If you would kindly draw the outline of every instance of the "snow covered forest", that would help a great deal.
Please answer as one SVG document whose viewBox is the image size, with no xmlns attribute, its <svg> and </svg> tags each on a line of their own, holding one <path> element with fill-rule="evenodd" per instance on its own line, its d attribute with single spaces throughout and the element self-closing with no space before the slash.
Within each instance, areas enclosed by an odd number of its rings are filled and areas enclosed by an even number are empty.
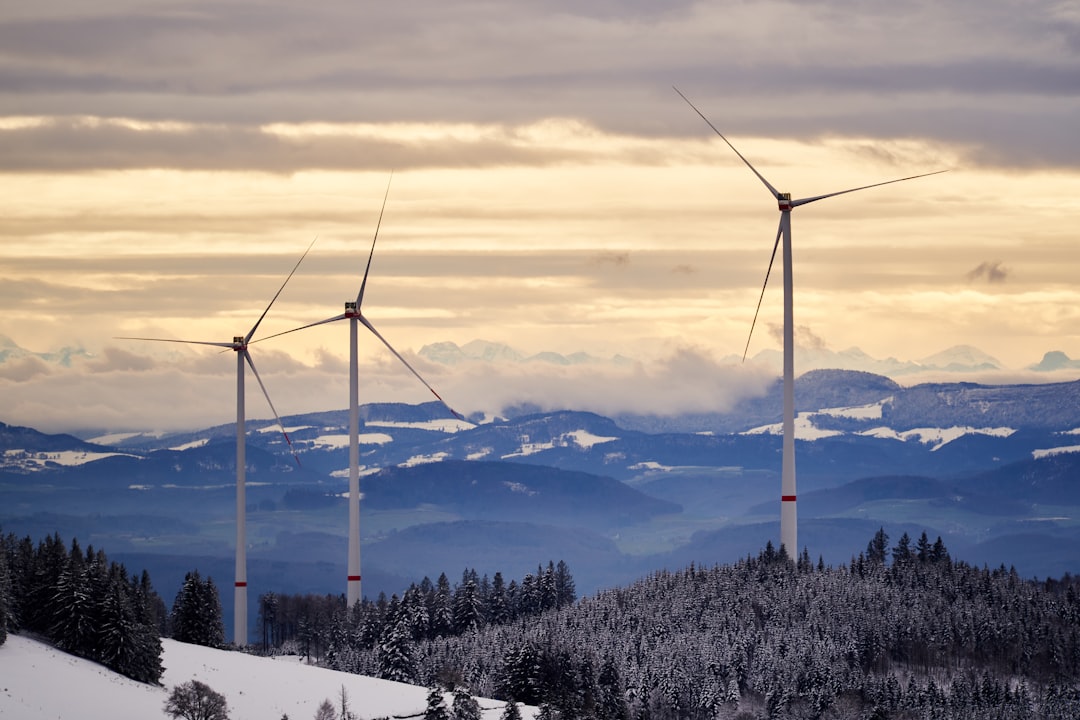
<svg viewBox="0 0 1080 720">
<path fill-rule="evenodd" d="M 470 573 L 452 590 L 413 585 L 403 596 L 361 605 L 352 614 L 341 612 L 327 626 L 325 664 L 338 669 L 432 686 L 463 683 L 478 695 L 533 704 L 562 719 L 645 720 L 735 718 L 1076 718 L 1080 712 L 1080 580 L 1070 577 L 1042 582 L 1022 579 L 1010 568 L 980 569 L 952 560 L 942 542 L 904 536 L 891 548 L 883 530 L 847 566 L 827 567 L 804 554 L 795 562 L 769 545 L 758 555 L 731 565 L 658 572 L 628 587 L 601 592 L 577 602 L 506 617 L 504 596 L 470 590 Z"/>
<path fill-rule="evenodd" d="M 364 602 L 347 612 L 343 597 L 267 595 L 259 597 L 263 652 L 302 652 L 330 668 L 539 706 L 539 717 L 566 720 L 625 720 L 797 718 L 1075 718 L 1080 716 L 1080 578 L 1029 580 L 1006 568 L 977 568 L 951 558 L 943 543 L 903 536 L 893 547 L 882 529 L 850 563 L 836 567 L 812 562 L 806 551 L 794 561 L 771 546 L 732 565 L 659 571 L 631 585 L 577 600 L 568 566 L 561 562 L 505 584 L 500 572 L 490 580 L 469 569 L 452 588 L 445 575 L 410 586 L 402 595 Z M 129 676 L 154 684 L 161 675 L 159 632 L 190 636 L 195 643 L 220 643 L 220 607 L 213 584 L 190 573 L 168 617 L 146 574 L 134 580 L 100 551 L 66 548 L 56 536 L 35 545 L 9 535 L 0 542 L 0 643 L 9 631 L 37 633 L 72 653 L 95 659 Z"/>
<path fill-rule="evenodd" d="M 96 661 L 120 674 L 143 682 L 156 683 L 162 675 L 160 636 L 164 626 L 164 604 L 153 588 L 146 572 L 130 579 L 123 564 L 109 562 L 104 552 L 88 546 L 84 553 L 76 539 L 68 549 L 58 535 L 48 536 L 35 546 L 29 536 L 19 541 L 11 534 L 0 538 L 0 645 L 9 631 L 32 633 L 47 639 L 68 653 Z"/>
</svg>

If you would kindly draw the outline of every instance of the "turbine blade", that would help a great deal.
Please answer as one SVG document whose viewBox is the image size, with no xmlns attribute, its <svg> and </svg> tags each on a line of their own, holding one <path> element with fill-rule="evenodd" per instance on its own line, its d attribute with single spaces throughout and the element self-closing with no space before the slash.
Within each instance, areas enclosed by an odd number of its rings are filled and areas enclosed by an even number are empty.
<svg viewBox="0 0 1080 720">
<path fill-rule="evenodd" d="M 197 341 L 173 339 L 138 337 L 132 337 L 116 336 L 112 339 L 138 340 L 143 341 L 170 342 L 174 343 L 206 345 L 231 349 L 235 348 L 234 343 L 202 341 Z"/>
<path fill-rule="evenodd" d="M 387 185 L 382 206 L 375 231 L 372 244 L 364 274 L 361 287 L 358 294 L 356 303 L 358 310 L 361 306 L 371 265 L 378 234 L 384 214 L 391 182 L 393 175 L 392 171 Z"/>
<path fill-rule="evenodd" d="M 714 131 L 736 154 L 759 179 L 768 189 L 775 199 L 779 199 L 779 193 L 730 142 L 716 127 L 676 86 L 671 86 L 687 103 Z"/>
<path fill-rule="evenodd" d="M 742 360 L 744 363 L 748 352 L 749 346 L 759 313 L 765 291 L 770 275 L 782 234 L 782 223 L 778 230 L 764 282 L 752 323 Z"/>
<path fill-rule="evenodd" d="M 358 320 L 367 327 L 412 373 L 455 417 L 461 420 L 465 420 L 464 417 L 446 403 L 446 402 L 434 389 L 408 362 L 375 328 L 362 314 Z"/>
<path fill-rule="evenodd" d="M 273 304 L 281 293 L 286 285 L 298 268 L 301 263 L 317 240 L 319 236 L 316 236 L 309 245 L 268 305 L 249 332 L 245 337 L 245 345 L 250 342 L 253 335 Z"/>
<path fill-rule="evenodd" d="M 344 313 L 330 318 L 315 322 L 260 338 L 252 341 L 248 344 L 253 344 L 312 327 L 333 322 L 344 319 L 347 317 Z"/>
<path fill-rule="evenodd" d="M 870 188 L 886 185 L 948 172 L 948 169 L 946 169 L 887 181 L 817 196 L 794 200 L 790 203 L 792 208 L 810 203 L 815 201 Z"/>
<path fill-rule="evenodd" d="M 246 348 L 242 350 L 245 359 L 252 371 L 262 391 L 288 445 L 293 455 L 298 467 L 300 467 L 300 460 L 295 450 L 280 418 L 261 379 L 250 354 Z"/>
</svg>

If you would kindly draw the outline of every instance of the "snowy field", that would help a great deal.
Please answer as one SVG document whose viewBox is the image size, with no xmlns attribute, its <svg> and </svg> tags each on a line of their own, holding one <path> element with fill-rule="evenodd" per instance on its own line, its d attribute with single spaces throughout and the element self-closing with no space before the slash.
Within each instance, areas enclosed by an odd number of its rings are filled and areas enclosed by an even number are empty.
<svg viewBox="0 0 1080 720">
<path fill-rule="evenodd" d="M 195 678 L 226 697 L 231 720 L 279 720 L 286 714 L 290 720 L 312 720 L 320 704 L 327 699 L 339 709 L 341 690 L 345 689 L 351 711 L 362 720 L 422 714 L 426 706 L 426 688 L 312 667 L 299 662 L 295 657 L 270 659 L 164 640 L 162 687 L 148 686 L 122 677 L 94 663 L 65 654 L 39 642 L 11 634 L 0 648 L 0 718 L 6 720 L 145 720 L 168 717 L 162 709 L 171 688 Z M 497 720 L 505 708 L 503 702 L 479 699 L 485 720 Z M 522 708 L 522 716 L 528 720 L 533 716 L 533 708 Z M 452 703 L 452 696 L 446 695 L 447 708 Z"/>
</svg>

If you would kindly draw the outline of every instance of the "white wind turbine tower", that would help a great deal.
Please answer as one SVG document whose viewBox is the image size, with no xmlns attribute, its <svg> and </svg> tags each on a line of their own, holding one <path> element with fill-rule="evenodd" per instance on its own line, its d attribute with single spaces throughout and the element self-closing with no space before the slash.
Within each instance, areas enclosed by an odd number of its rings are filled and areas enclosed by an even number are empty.
<svg viewBox="0 0 1080 720">
<path fill-rule="evenodd" d="M 434 389 L 374 327 L 372 323 L 362 314 L 361 307 L 379 230 L 385 209 L 390 186 L 388 182 L 361 285 L 355 301 L 345 301 L 344 313 L 327 319 L 311 323 L 264 339 L 342 320 L 349 320 L 350 328 L 349 451 L 349 529 L 347 563 L 347 604 L 350 608 L 362 599 L 362 583 L 360 549 L 359 435 L 358 324 L 362 324 L 375 335 L 452 414 L 460 420 L 465 418 L 448 405 Z"/>
<path fill-rule="evenodd" d="M 246 646 L 248 624 L 247 613 L 246 515 L 245 370 L 245 362 L 250 367 L 291 450 L 292 444 L 257 370 L 248 349 L 254 334 L 271 307 L 314 244 L 313 240 L 261 315 L 245 336 L 233 336 L 232 342 L 200 341 L 137 337 L 122 337 L 117 339 L 140 340 L 205 345 L 230 349 L 237 353 L 236 402 L 237 410 L 236 433 L 236 528 L 237 532 L 235 562 L 234 603 L 234 644 L 241 647 Z M 299 460 L 293 450 L 294 457 L 299 465 Z"/>
<path fill-rule="evenodd" d="M 877 183 L 815 196 L 792 200 L 790 193 L 778 192 L 683 93 L 676 86 L 674 89 L 734 152 L 764 185 L 777 201 L 780 214 L 779 226 L 765 279 L 766 286 L 781 238 L 783 238 L 784 296 L 783 347 L 783 391 L 781 521 L 781 544 L 793 559 L 798 556 L 794 435 L 794 347 L 791 212 L 794 208 L 831 197 L 866 189 L 946 172 L 942 170 Z M 751 329 L 751 336 L 761 305 L 760 296 Z M 749 337 L 743 359 L 749 346 Z M 762 297 L 766 288 L 763 284 Z"/>
</svg>

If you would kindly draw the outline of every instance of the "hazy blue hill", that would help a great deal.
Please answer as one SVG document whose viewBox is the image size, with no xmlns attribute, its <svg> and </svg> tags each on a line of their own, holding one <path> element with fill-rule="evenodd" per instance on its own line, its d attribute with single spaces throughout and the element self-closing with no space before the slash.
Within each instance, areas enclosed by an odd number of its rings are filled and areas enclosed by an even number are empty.
<svg viewBox="0 0 1080 720">
<path fill-rule="evenodd" d="M 0 451 L 15 450 L 26 450 L 34 452 L 58 452 L 65 451 L 106 452 L 109 448 L 90 443 L 68 434 L 47 434 L 28 427 L 10 425 L 0 422 Z"/>
<path fill-rule="evenodd" d="M 999 469 L 981 473 L 957 481 L 956 486 L 961 489 L 985 495 L 1007 498 L 1021 498 L 1026 502 L 1054 506 L 1080 506 L 1080 453 L 1064 453 L 1043 458 L 1013 463 Z"/>
<path fill-rule="evenodd" d="M 971 383 L 925 384 L 908 388 L 884 407 L 883 421 L 894 429 L 901 430 L 925 426 L 1019 427 L 1058 430 L 1068 430 L 1080 426 L 1080 381 L 1039 385 L 1020 385 L 990 386 Z"/>
<path fill-rule="evenodd" d="M 865 504 L 886 500 L 929 500 L 937 507 L 949 507 L 957 511 L 997 516 L 1025 516 L 1031 511 L 1031 504 L 1011 496 L 996 496 L 973 490 L 965 491 L 962 495 L 955 485 L 949 482 L 921 476 L 882 476 L 857 480 L 837 487 L 802 493 L 799 496 L 799 512 L 802 517 L 820 517 L 848 512 Z M 775 512 L 775 500 L 750 508 L 750 514 Z"/>
<path fill-rule="evenodd" d="M 547 517 L 549 523 L 560 526 L 582 524 L 591 527 L 609 527 L 644 521 L 655 515 L 680 512 L 681 506 L 648 496 L 612 478 L 536 465 L 514 463 L 446 461 L 409 467 L 388 468 L 364 479 L 365 505 L 372 509 L 413 508 L 423 505 L 434 505 L 449 509 L 471 518 L 522 519 L 537 522 Z"/>
</svg>

